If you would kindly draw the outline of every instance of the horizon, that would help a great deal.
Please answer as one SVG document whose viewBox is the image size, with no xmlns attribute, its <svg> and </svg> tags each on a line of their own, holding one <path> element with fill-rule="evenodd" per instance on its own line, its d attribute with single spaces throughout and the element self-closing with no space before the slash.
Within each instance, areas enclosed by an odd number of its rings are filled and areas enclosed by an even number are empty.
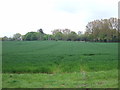
<svg viewBox="0 0 120 90">
<path fill-rule="evenodd" d="M 119 0 L 101 0 L 98 2 L 95 0 L 87 1 L 89 0 L 83 0 L 85 1 L 79 0 L 28 0 L 17 0 L 19 1 L 13 0 L 3 0 L 5 1 L 0 1 L 0 8 L 2 15 L 1 13 L 0 24 L 1 24 L 0 31 L 1 29 L 0 37 L 9 36 L 7 37 L 12 37 L 14 33 L 19 33 L 23 35 L 25 35 L 27 32 L 36 31 L 41 28 L 42 28 L 44 33 L 48 34 L 52 34 L 52 32 L 51 31 L 55 29 L 64 29 L 66 28 L 76 32 L 77 34 L 79 30 L 80 31 L 84 32 L 85 31 L 85 27 L 89 21 L 90 22 L 94 20 L 107 19 L 108 19 L 112 17 L 117 18 L 118 16 L 118 4 Z"/>
</svg>

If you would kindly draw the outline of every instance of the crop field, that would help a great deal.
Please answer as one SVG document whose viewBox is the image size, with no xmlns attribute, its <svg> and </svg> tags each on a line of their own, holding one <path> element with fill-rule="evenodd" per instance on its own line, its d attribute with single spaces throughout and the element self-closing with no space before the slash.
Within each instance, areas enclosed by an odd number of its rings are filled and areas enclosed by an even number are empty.
<svg viewBox="0 0 120 90">
<path fill-rule="evenodd" d="M 66 88 L 64 87 L 73 88 L 81 88 L 88 87 L 92 88 L 96 87 L 111 88 L 117 88 L 118 86 L 118 43 L 101 43 L 89 42 L 69 41 L 6 41 L 2 43 L 3 50 L 2 55 L 2 59 L 3 85 L 2 83 L 3 88 Z"/>
</svg>

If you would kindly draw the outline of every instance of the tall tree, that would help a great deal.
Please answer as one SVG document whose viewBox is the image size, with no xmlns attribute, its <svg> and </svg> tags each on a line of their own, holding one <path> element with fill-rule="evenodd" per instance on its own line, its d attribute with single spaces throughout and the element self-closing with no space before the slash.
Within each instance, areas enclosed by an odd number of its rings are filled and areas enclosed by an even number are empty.
<svg viewBox="0 0 120 90">
<path fill-rule="evenodd" d="M 118 20 L 115 18 L 109 18 L 111 19 L 107 19 L 95 20 L 93 21 L 88 23 L 86 27 L 86 30 L 85 35 L 90 39 L 88 40 L 97 41 L 114 41 L 116 39 L 117 41 L 118 37 L 117 33 L 119 33 L 118 28 Z"/>
</svg>

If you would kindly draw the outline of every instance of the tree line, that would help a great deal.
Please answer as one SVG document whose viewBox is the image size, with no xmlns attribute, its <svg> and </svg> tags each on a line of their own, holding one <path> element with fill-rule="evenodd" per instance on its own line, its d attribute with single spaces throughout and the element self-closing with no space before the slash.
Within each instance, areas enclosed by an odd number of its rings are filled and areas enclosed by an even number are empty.
<svg viewBox="0 0 120 90">
<path fill-rule="evenodd" d="M 48 34 L 44 33 L 42 29 L 40 29 L 35 32 L 29 32 L 24 35 L 22 35 L 19 33 L 14 34 L 12 38 L 8 38 L 7 36 L 2 37 L 1 40 L 4 41 L 26 41 L 43 40 L 54 40 L 58 41 L 56 40 L 72 41 L 84 41 L 101 42 L 119 42 L 120 40 L 119 35 L 120 37 L 120 33 L 118 25 L 118 19 L 116 18 L 109 18 L 111 19 L 107 19 L 95 20 L 91 22 L 88 22 L 87 26 L 86 24 L 86 30 L 84 34 L 83 35 L 81 31 L 77 31 L 79 32 L 77 33 L 69 29 L 58 29 L 52 30 L 52 34 Z"/>
</svg>

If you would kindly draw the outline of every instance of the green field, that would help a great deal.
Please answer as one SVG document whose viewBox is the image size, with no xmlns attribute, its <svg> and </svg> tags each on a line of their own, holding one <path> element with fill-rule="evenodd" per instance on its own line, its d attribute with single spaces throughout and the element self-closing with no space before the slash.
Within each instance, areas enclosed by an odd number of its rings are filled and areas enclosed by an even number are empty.
<svg viewBox="0 0 120 90">
<path fill-rule="evenodd" d="M 118 87 L 118 71 L 117 73 L 118 67 L 118 44 L 116 43 L 101 43 L 89 42 L 85 42 L 73 41 L 75 42 L 69 41 L 15 41 L 7 41 L 3 43 L 2 63 L 3 67 L 2 66 L 3 74 L 3 88 L 9 87 L 14 88 L 23 88 L 23 87 L 27 88 L 32 87 L 36 88 L 49 87 L 56 88 L 69 87 L 73 88 L 96 87 L 102 87 L 106 88 L 111 87 L 115 88 Z"/>
</svg>

